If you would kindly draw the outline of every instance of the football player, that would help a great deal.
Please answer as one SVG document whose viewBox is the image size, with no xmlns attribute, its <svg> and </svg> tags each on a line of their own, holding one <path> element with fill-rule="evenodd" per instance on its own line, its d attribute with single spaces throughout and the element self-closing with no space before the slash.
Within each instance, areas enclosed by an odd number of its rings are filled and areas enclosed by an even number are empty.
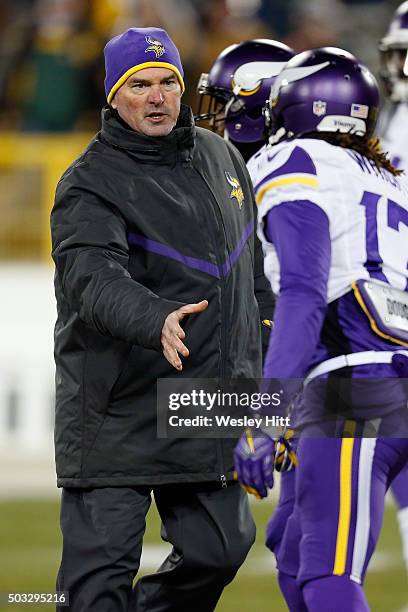
<svg viewBox="0 0 408 612">
<path fill-rule="evenodd" d="M 246 162 L 264 143 L 265 125 L 262 110 L 268 98 L 271 86 L 278 74 L 285 64 L 294 54 L 293 50 L 278 41 L 266 39 L 256 39 L 233 44 L 224 49 L 215 60 L 208 73 L 202 73 L 197 86 L 197 91 L 199 103 L 195 121 L 206 126 L 234 144 Z M 262 323 L 262 351 L 265 356 L 268 344 L 273 312 Z M 261 249 L 257 249 L 257 254 L 262 257 Z"/>
<path fill-rule="evenodd" d="M 208 122 L 210 128 L 234 144 L 246 161 L 264 145 L 269 135 L 266 133 L 263 109 L 269 97 L 271 87 L 282 69 L 290 58 L 294 56 L 294 50 L 276 40 L 258 39 L 240 42 L 224 49 L 214 61 L 208 73 L 202 73 L 197 88 L 199 104 L 196 122 Z M 286 522 L 292 512 L 294 501 L 294 488 L 295 470 L 287 469 L 293 465 L 288 461 L 281 472 L 281 481 L 279 502 L 266 528 L 266 543 L 269 549 L 276 554 L 279 547 Z M 263 325 L 272 329 L 272 320 L 264 320 Z M 252 488 L 251 492 L 258 497 L 259 492 Z M 292 447 L 296 448 L 296 442 L 292 441 Z"/>
<path fill-rule="evenodd" d="M 380 74 L 384 83 L 387 96 L 387 102 L 379 122 L 379 133 L 384 147 L 394 165 L 405 170 L 408 168 L 408 154 L 406 144 L 408 137 L 408 0 L 401 4 L 396 11 L 386 34 L 379 43 L 381 69 Z"/>
<path fill-rule="evenodd" d="M 373 74 L 350 53 L 333 47 L 303 52 L 290 59 L 272 86 L 269 109 L 273 134 L 280 134 L 280 142 L 271 148 L 266 146 L 248 162 L 259 207 L 258 230 L 266 254 L 265 269 L 278 298 L 264 372 L 265 379 L 298 380 L 306 376 L 297 410 L 297 423 L 302 432 L 299 444 L 294 511 L 288 521 L 277 556 L 281 588 L 291 611 L 327 612 L 330 601 L 330 612 L 364 612 L 369 610 L 362 584 L 380 530 L 387 487 L 408 460 L 408 430 L 404 378 L 408 378 L 408 291 L 408 186 L 372 138 L 379 106 L 379 90 Z M 264 495 L 270 486 L 276 443 L 266 432 L 259 436 L 243 435 L 236 448 L 236 467 L 240 481 Z"/>
<path fill-rule="evenodd" d="M 408 173 L 408 154 L 407 150 L 408 130 L 408 1 L 404 1 L 396 11 L 386 34 L 380 42 L 381 76 L 384 82 L 387 98 L 387 103 L 381 115 L 379 133 L 384 147 L 394 165 Z M 403 545 L 403 552 L 405 563 L 408 570 L 408 464 L 393 481 L 391 489 L 399 509 L 397 514 Z"/>
</svg>

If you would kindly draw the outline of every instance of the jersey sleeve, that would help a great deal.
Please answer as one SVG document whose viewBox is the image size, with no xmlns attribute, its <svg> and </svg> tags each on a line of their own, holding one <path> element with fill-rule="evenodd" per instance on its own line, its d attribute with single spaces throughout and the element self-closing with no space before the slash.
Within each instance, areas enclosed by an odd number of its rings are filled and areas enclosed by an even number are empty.
<svg viewBox="0 0 408 612">
<path fill-rule="evenodd" d="M 308 152 L 303 148 L 297 145 L 292 145 L 273 153 L 273 147 L 269 152 L 265 150 L 255 181 L 254 190 L 260 218 L 264 217 L 270 208 L 283 202 L 295 200 L 309 200 L 318 203 L 318 198 L 320 182 L 317 173 L 316 166 Z"/>
<path fill-rule="evenodd" d="M 325 314 L 327 301 L 327 283 L 330 269 L 331 247 L 328 217 L 322 209 L 307 199 L 282 203 L 270 210 L 266 218 L 265 229 L 266 239 L 274 245 L 280 265 L 280 294 L 275 311 L 274 325 L 267 353 L 264 369 L 264 378 L 301 378 L 305 375 L 318 342 Z"/>
<path fill-rule="evenodd" d="M 310 201 L 320 205 L 319 180 L 315 163 L 304 147 L 294 143 L 285 142 L 281 145 L 263 149 L 259 154 L 250 160 L 249 167 L 254 184 L 258 213 L 257 233 L 263 248 L 265 273 L 276 296 L 280 291 L 280 264 L 274 244 L 267 240 L 264 230 L 265 226 L 265 218 L 272 209 L 284 202 L 297 201 Z"/>
</svg>

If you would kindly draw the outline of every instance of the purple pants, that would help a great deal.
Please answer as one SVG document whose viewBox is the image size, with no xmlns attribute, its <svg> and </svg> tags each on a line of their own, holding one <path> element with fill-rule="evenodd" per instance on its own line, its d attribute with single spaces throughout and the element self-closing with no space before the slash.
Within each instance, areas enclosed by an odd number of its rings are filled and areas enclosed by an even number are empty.
<svg viewBox="0 0 408 612">
<path fill-rule="evenodd" d="M 296 468 L 281 474 L 279 501 L 266 527 L 266 545 L 277 557 L 283 534 L 287 523 L 293 511 L 295 496 L 295 484 Z"/>
<path fill-rule="evenodd" d="M 296 470 L 295 499 L 293 512 L 287 522 L 281 542 L 277 549 L 277 564 L 280 571 L 296 577 L 299 585 L 303 585 L 307 581 L 326 576 L 346 576 L 358 584 L 363 584 L 366 569 L 378 539 L 383 517 L 385 493 L 391 482 L 408 460 L 408 439 L 376 438 L 348 438 L 314 437 L 313 426 L 308 426 L 304 431 L 298 447 L 299 464 Z"/>
</svg>

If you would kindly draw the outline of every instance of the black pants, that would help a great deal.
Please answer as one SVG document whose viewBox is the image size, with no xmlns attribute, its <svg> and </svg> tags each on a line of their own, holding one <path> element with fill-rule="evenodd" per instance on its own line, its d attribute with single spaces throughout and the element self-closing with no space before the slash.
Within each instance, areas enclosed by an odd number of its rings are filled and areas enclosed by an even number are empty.
<svg viewBox="0 0 408 612">
<path fill-rule="evenodd" d="M 145 518 L 151 502 L 151 489 L 147 487 L 113 487 L 88 490 L 63 489 L 61 505 L 61 527 L 63 535 L 63 555 L 57 581 L 57 590 L 69 591 L 70 606 L 57 608 L 62 612 L 69 610 L 74 612 L 211 612 L 215 608 L 224 588 L 233 578 L 246 557 L 255 537 L 255 530 L 246 495 L 236 483 L 225 489 L 202 485 L 166 485 L 152 489 L 162 522 L 162 538 L 171 543 L 174 548 L 156 573 L 141 577 L 132 589 L 133 580 L 139 568 L 145 524 Z"/>
</svg>

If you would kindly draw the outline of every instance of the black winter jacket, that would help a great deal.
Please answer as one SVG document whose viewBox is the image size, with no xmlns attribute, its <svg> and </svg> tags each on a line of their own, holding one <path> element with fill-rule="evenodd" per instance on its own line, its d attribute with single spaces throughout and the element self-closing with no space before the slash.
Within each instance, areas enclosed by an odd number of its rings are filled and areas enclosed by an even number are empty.
<svg viewBox="0 0 408 612">
<path fill-rule="evenodd" d="M 194 127 L 190 109 L 183 107 L 176 127 L 167 137 L 153 138 L 139 135 L 126 126 L 109 106 L 102 112 L 102 129 L 79 159 L 72 164 L 58 184 L 51 222 L 58 317 L 55 329 L 56 391 L 55 443 L 58 485 L 80 487 L 154 485 L 175 482 L 215 481 L 232 478 L 234 440 L 194 439 L 158 439 L 156 431 L 156 379 L 169 377 L 206 378 L 261 377 L 261 343 L 260 320 L 253 279 L 262 317 L 271 318 L 273 299 L 269 286 L 263 275 L 260 245 L 254 234 L 254 206 L 250 182 L 244 162 L 235 149 L 210 131 Z M 210 303 L 206 311 L 182 321 L 190 354 L 179 374 L 161 354 L 161 329 L 168 314 L 184 304 L 205 299 Z M 238 178 L 245 197 L 242 203 L 233 194 L 231 179 Z"/>
</svg>

